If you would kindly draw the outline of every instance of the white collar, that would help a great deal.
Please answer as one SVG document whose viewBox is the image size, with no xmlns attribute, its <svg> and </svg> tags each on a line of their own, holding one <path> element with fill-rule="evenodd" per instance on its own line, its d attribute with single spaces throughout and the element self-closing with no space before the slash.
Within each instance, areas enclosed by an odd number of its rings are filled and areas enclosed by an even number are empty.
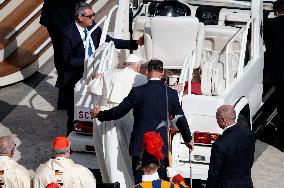
<svg viewBox="0 0 284 188">
<path fill-rule="evenodd" d="M 156 171 L 156 173 L 149 175 L 142 175 L 142 179 L 143 183 L 145 181 L 152 181 L 160 179 L 158 174 Z"/>
<path fill-rule="evenodd" d="M 67 158 L 63 157 L 56 157 L 53 159 L 60 160 L 69 160 Z"/>
<path fill-rule="evenodd" d="M 85 32 L 83 31 L 87 28 L 84 28 L 81 26 L 76 22 L 75 23 L 76 27 L 78 28 L 79 32 Z"/>
<path fill-rule="evenodd" d="M 0 160 L 4 160 L 11 159 L 9 156 L 0 156 Z"/>
<path fill-rule="evenodd" d="M 148 80 L 160 80 L 162 79 L 156 78 L 151 78 Z"/>
<path fill-rule="evenodd" d="M 236 125 L 236 123 L 233 124 L 228 126 L 223 129 L 223 134 L 224 132 L 224 131 L 228 129 L 229 128 L 234 127 L 232 126 Z"/>
</svg>

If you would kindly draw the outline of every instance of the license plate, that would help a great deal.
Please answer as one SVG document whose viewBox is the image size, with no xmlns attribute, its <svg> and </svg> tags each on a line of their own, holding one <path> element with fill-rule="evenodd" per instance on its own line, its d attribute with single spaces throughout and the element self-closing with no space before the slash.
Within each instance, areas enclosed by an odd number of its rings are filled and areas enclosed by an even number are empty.
<svg viewBox="0 0 284 188">
<path fill-rule="evenodd" d="M 90 111 L 90 109 L 84 108 L 77 108 L 76 110 L 76 114 L 75 116 L 76 120 L 85 121 L 92 121 L 93 118 L 91 118 Z"/>
</svg>

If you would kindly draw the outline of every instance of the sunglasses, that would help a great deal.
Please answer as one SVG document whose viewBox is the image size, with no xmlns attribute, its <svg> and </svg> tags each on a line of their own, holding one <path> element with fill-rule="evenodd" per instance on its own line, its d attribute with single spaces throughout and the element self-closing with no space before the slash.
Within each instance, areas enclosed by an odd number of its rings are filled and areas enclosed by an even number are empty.
<svg viewBox="0 0 284 188">
<path fill-rule="evenodd" d="M 91 19 L 95 17 L 95 13 L 91 14 L 93 15 L 82 15 L 82 16 L 87 18 L 90 19 Z"/>
</svg>

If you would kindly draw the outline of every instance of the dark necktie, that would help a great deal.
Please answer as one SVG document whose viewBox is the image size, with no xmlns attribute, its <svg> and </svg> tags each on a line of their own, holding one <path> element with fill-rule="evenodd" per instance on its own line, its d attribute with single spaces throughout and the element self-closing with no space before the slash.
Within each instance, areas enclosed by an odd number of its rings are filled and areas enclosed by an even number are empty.
<svg viewBox="0 0 284 188">
<path fill-rule="evenodd" d="M 89 40 L 88 53 L 89 58 L 91 56 L 93 52 L 91 44 L 91 40 Z M 86 28 L 84 30 L 86 45 L 87 43 L 86 39 L 87 41 L 87 35 L 88 31 Z"/>
</svg>

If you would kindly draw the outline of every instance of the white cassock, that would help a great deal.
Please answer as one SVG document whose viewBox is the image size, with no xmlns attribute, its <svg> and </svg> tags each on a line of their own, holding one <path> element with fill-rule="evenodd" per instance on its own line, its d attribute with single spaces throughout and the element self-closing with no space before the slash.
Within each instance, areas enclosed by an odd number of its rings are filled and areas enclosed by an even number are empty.
<svg viewBox="0 0 284 188">
<path fill-rule="evenodd" d="M 62 157 L 58 157 L 54 159 L 51 159 L 37 168 L 36 173 L 34 180 L 34 188 L 43 188 L 47 185 L 51 183 L 57 183 L 61 185 L 61 188 L 95 188 L 96 186 L 96 181 L 91 171 L 87 168 L 81 165 L 77 164 L 74 163 L 71 159 L 67 159 Z"/>
<path fill-rule="evenodd" d="M 97 157 L 99 164 L 103 181 L 113 183 L 117 181 L 119 182 L 121 188 L 128 188 L 133 186 L 134 184 L 131 161 L 128 148 L 133 124 L 133 115 L 131 111 L 121 119 L 113 121 L 101 122 L 97 120 L 94 121 L 94 138 Z M 102 110 L 108 109 L 118 105 L 129 93 L 132 88 L 141 85 L 145 84 L 147 80 L 146 76 L 136 72 L 132 69 L 127 67 L 123 69 L 115 69 L 105 72 L 101 78 L 98 78 L 102 84 L 95 83 L 96 86 L 101 85 L 98 87 L 92 87 L 91 92 L 101 97 L 104 100 L 96 100 L 98 101 L 102 101 L 100 105 Z"/>
<path fill-rule="evenodd" d="M 0 156 L 0 187 L 7 188 L 31 188 L 31 178 L 29 173 L 27 169 L 24 167 L 20 165 L 15 161 L 9 157 L 7 156 Z"/>
</svg>

